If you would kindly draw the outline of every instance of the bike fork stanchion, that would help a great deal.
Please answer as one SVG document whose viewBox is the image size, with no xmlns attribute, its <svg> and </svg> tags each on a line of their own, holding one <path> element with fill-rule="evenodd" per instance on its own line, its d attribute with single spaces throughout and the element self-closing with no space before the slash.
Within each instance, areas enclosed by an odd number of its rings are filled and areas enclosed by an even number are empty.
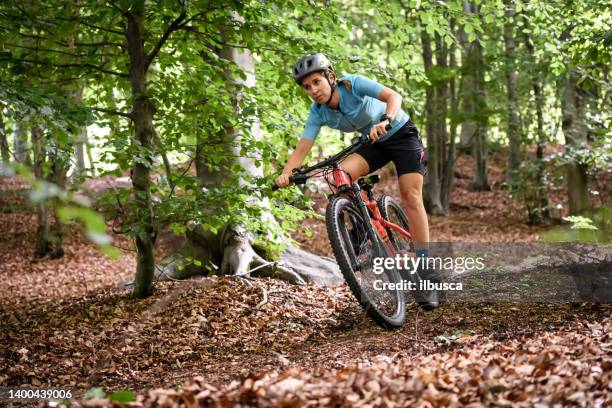
<svg viewBox="0 0 612 408">
<path fill-rule="evenodd" d="M 355 199 L 358 204 L 358 208 L 365 223 L 367 223 L 370 227 L 366 232 L 370 239 L 373 244 L 377 243 L 379 238 L 376 230 L 374 225 L 372 224 L 370 215 L 368 209 L 367 205 L 364 200 L 359 198 L 361 190 L 358 184 L 356 182 L 353 186 L 353 191 L 355 195 Z"/>
</svg>

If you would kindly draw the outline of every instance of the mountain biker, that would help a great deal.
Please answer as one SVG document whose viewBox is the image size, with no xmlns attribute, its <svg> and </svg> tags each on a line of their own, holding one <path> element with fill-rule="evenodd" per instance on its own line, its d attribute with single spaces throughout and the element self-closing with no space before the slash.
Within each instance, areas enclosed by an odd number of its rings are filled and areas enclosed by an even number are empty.
<svg viewBox="0 0 612 408">
<path fill-rule="evenodd" d="M 298 85 L 304 88 L 313 101 L 304 130 L 295 150 L 291 153 L 281 174 L 275 181 L 279 187 L 287 186 L 293 169 L 300 166 L 313 146 L 320 129 L 323 125 L 346 132 L 358 131 L 362 134 L 369 134 L 372 143 L 364 146 L 343 160 L 342 167 L 355 180 L 377 170 L 393 160 L 397 173 L 402 204 L 408 216 L 410 231 L 414 241 L 417 256 L 427 256 L 429 237 L 428 221 L 422 198 L 422 189 L 426 166 L 422 141 L 415 126 L 408 116 L 401 108 L 402 98 L 399 93 L 372 80 L 359 75 L 346 75 L 338 80 L 329 60 L 320 52 L 301 57 L 293 67 L 293 76 Z M 388 132 L 385 128 L 387 123 L 392 126 Z"/>
</svg>

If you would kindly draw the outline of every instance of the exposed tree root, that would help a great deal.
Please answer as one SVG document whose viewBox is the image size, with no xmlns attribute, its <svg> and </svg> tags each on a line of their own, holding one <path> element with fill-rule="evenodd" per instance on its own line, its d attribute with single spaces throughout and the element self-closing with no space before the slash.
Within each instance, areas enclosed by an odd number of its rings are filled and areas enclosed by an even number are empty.
<svg viewBox="0 0 612 408">
<path fill-rule="evenodd" d="M 279 261 L 269 261 L 257 252 L 248 236 L 235 227 L 227 226 L 217 233 L 213 234 L 198 227 L 189 233 L 181 248 L 158 265 L 156 273 L 157 280 L 185 279 L 193 275 L 211 274 L 272 277 L 284 280 L 294 284 L 301 285 L 311 282 L 326 286 L 333 286 L 343 282 L 343 278 L 335 261 L 331 258 L 318 256 L 306 251 L 290 246 L 281 254 Z M 204 267 L 208 265 L 209 271 Z"/>
</svg>

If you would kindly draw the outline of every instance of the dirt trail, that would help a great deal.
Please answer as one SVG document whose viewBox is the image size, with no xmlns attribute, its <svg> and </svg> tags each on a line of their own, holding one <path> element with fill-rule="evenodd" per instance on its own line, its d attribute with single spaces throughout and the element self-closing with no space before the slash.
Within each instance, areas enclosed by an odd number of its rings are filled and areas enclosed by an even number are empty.
<svg viewBox="0 0 612 408">
<path fill-rule="evenodd" d="M 79 395 L 94 386 L 110 390 L 130 389 L 143 393 L 158 386 L 167 389 L 192 381 L 192 385 L 177 393 L 173 391 L 151 393 L 143 404 L 178 399 L 215 403 L 303 404 L 308 401 L 325 405 L 355 406 L 357 401 L 379 406 L 395 401 L 406 405 L 419 398 L 434 405 L 496 402 L 530 406 L 537 402 L 589 405 L 610 403 L 612 347 L 610 305 L 452 303 L 426 314 L 411 304 L 407 323 L 401 330 L 384 331 L 369 320 L 345 286 L 326 288 L 314 286 L 296 287 L 271 279 L 248 280 L 226 277 L 157 284 L 155 294 L 146 300 L 131 300 L 128 291 L 119 287 L 134 271 L 134 254 L 128 250 L 115 262 L 104 257 L 74 228 L 68 232 L 63 259 L 32 261 L 35 218 L 23 197 L 9 194 L 16 182 L 2 178 L 2 199 L 0 254 L 0 386 L 62 386 L 75 388 Z M 457 209 L 448 219 L 432 219 L 432 236 L 440 240 L 461 234 L 527 241 L 534 241 L 540 230 L 522 225 L 518 214 L 499 213 L 504 192 L 496 189 L 480 203 L 464 188 L 458 188 L 453 202 Z M 311 251 L 326 253 L 325 240 L 314 240 L 296 235 Z M 324 236 L 321 221 L 310 220 L 317 237 Z M 385 179 L 380 189 L 393 193 L 394 180 Z M 128 249 L 130 242 L 118 237 L 117 244 Z"/>
</svg>

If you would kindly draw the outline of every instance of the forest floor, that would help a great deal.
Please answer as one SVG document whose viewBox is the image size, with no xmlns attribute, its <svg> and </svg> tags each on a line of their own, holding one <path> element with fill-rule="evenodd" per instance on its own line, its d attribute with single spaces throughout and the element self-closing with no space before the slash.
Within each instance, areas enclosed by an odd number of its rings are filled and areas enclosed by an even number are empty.
<svg viewBox="0 0 612 408">
<path fill-rule="evenodd" d="M 36 216 L 23 197 L 12 193 L 22 187 L 16 179 L 0 178 L 0 226 L 0 279 L 0 386 L 63 387 L 75 389 L 78 399 L 97 386 L 105 392 L 132 390 L 143 405 L 180 403 L 190 404 L 302 406 L 306 405 L 383 406 L 491 404 L 533 406 L 553 405 L 602 406 L 612 403 L 612 306 L 607 304 L 527 303 L 449 303 L 429 313 L 409 304 L 407 324 L 391 332 L 380 328 L 365 315 L 345 285 L 336 287 L 294 286 L 272 279 L 241 280 L 234 277 L 211 277 L 179 282 L 158 282 L 153 296 L 143 300 L 133 299 L 122 285 L 135 270 L 135 256 L 126 237 L 115 237 L 115 245 L 126 249 L 118 260 L 110 260 L 100 253 L 75 227 L 67 229 L 64 258 L 33 260 Z M 534 242 L 545 228 L 527 226 L 519 205 L 501 187 L 503 158 L 494 156 L 491 168 L 492 191 L 476 192 L 469 189 L 471 163 L 468 157 L 459 158 L 449 217 L 430 217 L 432 241 Z M 297 232 L 293 237 L 314 253 L 330 254 L 322 220 L 310 219 L 305 222 L 313 231 L 313 238 Z M 385 169 L 379 190 L 398 196 L 395 178 Z M 93 399 L 88 404 L 110 404 L 109 399 Z M 325 202 L 318 198 L 314 207 L 319 212 Z M 553 195 L 553 206 L 561 202 L 561 194 Z M 163 251 L 173 243 L 161 241 Z M 109 398 L 120 400 L 122 393 Z"/>
</svg>

